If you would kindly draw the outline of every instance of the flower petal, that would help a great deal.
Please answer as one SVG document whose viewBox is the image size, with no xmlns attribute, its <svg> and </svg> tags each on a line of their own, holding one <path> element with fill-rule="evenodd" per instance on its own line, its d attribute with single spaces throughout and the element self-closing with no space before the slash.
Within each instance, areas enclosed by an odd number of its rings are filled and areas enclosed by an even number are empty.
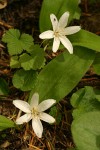
<svg viewBox="0 0 100 150">
<path fill-rule="evenodd" d="M 42 137 L 43 129 L 42 123 L 41 122 L 39 118 L 34 118 L 32 121 L 32 126 L 34 131 L 36 135 L 40 138 Z"/>
<path fill-rule="evenodd" d="M 39 114 L 41 115 L 39 116 L 41 120 L 42 120 L 49 123 L 54 123 L 55 121 L 55 119 L 53 117 L 46 113 L 43 112 Z"/>
<path fill-rule="evenodd" d="M 15 106 L 21 110 L 26 113 L 30 113 L 31 111 L 30 110 L 30 106 L 27 102 L 20 100 L 14 100 L 13 103 Z"/>
<path fill-rule="evenodd" d="M 70 12 L 65 12 L 61 17 L 59 20 L 59 24 L 58 22 L 59 26 L 59 27 L 64 28 L 66 27 L 68 23 L 69 13 Z"/>
<path fill-rule="evenodd" d="M 61 42 L 64 46 L 69 52 L 71 54 L 73 54 L 73 47 L 71 43 L 68 38 L 67 38 L 64 36 L 60 37 L 59 37 Z"/>
<path fill-rule="evenodd" d="M 30 104 L 31 110 L 34 106 L 36 108 L 38 106 L 39 102 L 39 94 L 38 93 L 34 93 L 31 99 Z"/>
<path fill-rule="evenodd" d="M 70 35 L 76 33 L 81 30 L 81 27 L 79 26 L 71 26 L 64 29 L 64 35 Z"/>
<path fill-rule="evenodd" d="M 38 105 L 38 108 L 37 108 L 39 112 L 45 111 L 46 110 L 52 106 L 52 105 L 56 103 L 56 100 L 52 99 L 48 99 L 43 101 Z"/>
<path fill-rule="evenodd" d="M 56 38 L 55 36 L 53 43 L 52 51 L 55 52 L 57 52 L 58 48 L 59 48 L 60 42 L 59 38 Z"/>
<path fill-rule="evenodd" d="M 22 124 L 26 122 L 28 122 L 32 119 L 32 115 L 30 114 L 26 114 L 22 116 L 16 120 L 16 124 Z"/>
<path fill-rule="evenodd" d="M 47 30 L 49 31 L 46 31 L 40 34 L 39 37 L 41 39 L 52 39 L 54 36 L 54 32 L 51 30 Z"/>
<path fill-rule="evenodd" d="M 57 17 L 53 14 L 51 14 L 50 17 L 52 25 L 54 31 L 57 29 L 58 23 Z"/>
</svg>

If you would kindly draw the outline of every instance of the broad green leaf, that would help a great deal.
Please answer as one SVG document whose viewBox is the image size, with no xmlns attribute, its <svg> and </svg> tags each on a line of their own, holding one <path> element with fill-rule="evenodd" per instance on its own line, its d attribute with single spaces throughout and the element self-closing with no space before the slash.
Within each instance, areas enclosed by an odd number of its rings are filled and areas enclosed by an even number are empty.
<svg viewBox="0 0 100 150">
<path fill-rule="evenodd" d="M 100 110 L 100 101 L 99 103 L 94 92 L 93 88 L 88 86 L 86 86 L 86 87 L 79 90 L 75 93 L 74 93 L 71 98 L 71 102 L 72 106 L 76 109 L 73 110 L 73 117 L 76 118 L 81 116 L 79 115 L 81 115 L 88 112 L 92 111 L 96 111 Z"/>
<path fill-rule="evenodd" d="M 0 131 L 1 131 L 8 128 L 15 127 L 15 126 L 14 122 L 4 116 L 0 115 Z"/>
<path fill-rule="evenodd" d="M 22 53 L 23 49 L 22 45 L 21 44 L 20 40 L 16 39 L 12 39 L 12 42 L 9 42 L 7 45 L 9 54 L 12 55 L 14 55 Z"/>
<path fill-rule="evenodd" d="M 9 29 L 3 36 L 2 40 L 3 42 L 8 43 L 12 42 L 12 40 L 15 40 L 20 38 L 20 31 L 17 29 Z"/>
<path fill-rule="evenodd" d="M 25 53 L 21 55 L 19 61 L 21 65 L 21 67 L 25 70 L 29 70 L 33 68 L 34 58 L 33 60 L 32 56 L 28 55 L 30 54 Z"/>
<path fill-rule="evenodd" d="M 14 86 L 17 88 L 21 89 L 23 91 L 28 91 L 32 89 L 33 88 L 34 88 L 36 81 L 37 77 L 37 73 L 36 72 L 32 70 L 26 71 L 22 69 L 21 69 L 17 71 L 16 72 L 13 77 L 12 81 Z"/>
<path fill-rule="evenodd" d="M 30 52 L 32 57 L 34 58 L 34 62 L 33 67 L 34 70 L 39 69 L 40 69 L 45 65 L 45 61 L 44 54 L 45 56 L 44 50 L 42 47 L 41 49 L 39 45 L 34 45 L 33 49 L 34 50 Z"/>
<path fill-rule="evenodd" d="M 27 34 L 23 34 L 21 35 L 18 29 L 9 29 L 5 34 L 2 39 L 2 41 L 7 43 L 8 51 L 10 55 L 12 55 L 21 54 L 23 50 L 25 50 L 29 51 L 29 49 L 33 43 L 33 39 L 32 36 L 31 36 Z"/>
<path fill-rule="evenodd" d="M 20 68 L 20 66 L 19 57 L 17 56 L 12 56 L 10 60 L 10 67 L 13 68 Z"/>
<path fill-rule="evenodd" d="M 59 19 L 63 13 L 67 11 L 71 12 L 70 13 L 69 22 L 71 21 L 77 8 L 78 8 L 78 4 L 79 0 L 73 0 L 75 1 L 71 0 L 51 0 L 53 1 L 48 0 L 44 0 L 42 4 L 42 6 L 40 15 L 39 24 L 41 33 L 42 32 L 51 28 L 50 15 L 50 14 L 54 13 L 52 14 L 55 14 Z"/>
<path fill-rule="evenodd" d="M 0 78 L 0 95 L 7 95 L 9 92 L 9 88 L 7 82 L 2 78 Z"/>
<path fill-rule="evenodd" d="M 23 33 L 20 38 L 20 39 L 23 49 L 29 52 L 30 50 L 30 46 L 34 45 L 33 44 L 33 40 L 32 36 L 27 34 Z"/>
<path fill-rule="evenodd" d="M 75 34 L 73 34 L 69 36 L 68 37 L 73 44 L 74 45 L 85 47 L 96 51 L 100 52 L 100 37 L 99 36 L 92 33 L 84 30 L 81 30 Z"/>
<path fill-rule="evenodd" d="M 77 148 L 79 149 L 77 150 L 100 150 L 100 111 L 96 111 L 92 112 L 89 112 L 82 115 L 77 119 L 76 119 L 73 121 L 71 129 L 72 129 L 72 135 Z"/>
<path fill-rule="evenodd" d="M 77 150 L 79 149 L 73 148 L 69 148 L 66 150 Z"/>
<path fill-rule="evenodd" d="M 95 54 L 94 52 L 89 50 L 81 47 L 75 47 L 74 50 L 74 54 L 70 54 L 66 51 L 58 56 L 45 66 L 39 74 L 37 83 L 33 91 L 32 90 L 32 95 L 34 92 L 38 92 L 40 96 L 40 99 L 43 100 L 49 98 L 53 98 L 57 100 L 57 102 L 63 98 L 65 96 L 72 91 L 72 90 L 78 83 L 84 75 L 89 68 L 93 61 L 95 56 Z"/>
<path fill-rule="evenodd" d="M 93 67 L 96 74 L 100 75 L 100 53 L 97 53 L 96 57 L 93 64 Z"/>
<path fill-rule="evenodd" d="M 44 54 L 45 54 L 43 49 L 38 46 L 40 45 L 34 45 L 33 49 L 34 50 L 30 51 L 30 55 L 28 54 L 23 54 L 21 55 L 19 60 L 21 64 L 21 68 L 22 67 L 26 70 L 34 69 L 32 70 L 41 69 L 39 68 L 43 67 L 44 59 Z"/>
</svg>

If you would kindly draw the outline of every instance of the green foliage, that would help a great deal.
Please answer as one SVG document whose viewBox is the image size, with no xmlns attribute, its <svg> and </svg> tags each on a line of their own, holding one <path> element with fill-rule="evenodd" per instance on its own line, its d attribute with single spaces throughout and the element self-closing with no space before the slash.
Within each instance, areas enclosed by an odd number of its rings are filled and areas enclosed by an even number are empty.
<svg viewBox="0 0 100 150">
<path fill-rule="evenodd" d="M 12 68 L 21 68 L 21 67 L 25 70 L 32 70 L 30 69 L 35 70 L 40 69 L 45 65 L 45 61 L 44 54 L 45 56 L 44 49 L 42 48 L 39 47 L 41 46 L 34 44 L 36 45 L 32 45 L 32 47 L 30 47 L 29 53 L 24 53 L 19 56 L 13 56 L 11 57 L 10 66 Z"/>
<path fill-rule="evenodd" d="M 33 40 L 32 36 L 29 35 L 24 33 L 22 35 L 18 29 L 9 29 L 5 34 L 2 39 L 3 42 L 7 43 L 8 51 L 10 55 L 12 55 L 21 54 L 23 50 L 29 51 L 31 46 L 32 44 L 33 46 Z"/>
<path fill-rule="evenodd" d="M 100 109 L 100 103 L 97 99 L 96 95 L 92 87 L 87 86 L 84 88 L 79 90 L 75 93 L 72 95 L 71 102 L 72 106 L 76 109 L 73 110 L 73 115 L 74 119 L 78 118 L 79 116 L 85 113 L 92 111 L 92 112 L 95 111 L 99 111 Z M 100 91 L 99 92 L 100 94 Z"/>
<path fill-rule="evenodd" d="M 48 113 L 56 119 L 56 124 L 59 124 L 61 122 L 62 116 L 59 110 L 56 106 L 54 106 L 50 109 L 50 113 Z"/>
<path fill-rule="evenodd" d="M 71 99 L 71 103 L 74 108 L 73 113 L 74 120 L 72 124 L 72 133 L 74 141 L 78 149 L 79 150 L 87 150 L 85 149 L 92 150 L 99 150 L 100 148 L 100 142 L 99 144 L 100 138 L 100 101 L 98 101 L 98 97 L 100 93 L 100 90 L 93 90 L 93 88 L 88 86 L 86 86 L 86 87 L 79 90 L 75 93 L 73 94 Z"/>
<path fill-rule="evenodd" d="M 5 34 L 2 39 L 3 42 L 7 43 L 8 51 L 11 56 L 10 67 L 13 68 L 20 68 L 20 70 L 17 70 L 14 75 L 12 81 L 14 86 L 19 89 L 23 91 L 28 91 L 32 90 L 30 95 L 30 99 L 34 92 L 38 92 L 40 97 L 40 101 L 45 99 L 52 98 L 57 100 L 57 102 L 70 93 L 73 89 L 78 83 L 92 64 L 95 72 L 100 76 L 100 57 L 99 53 L 96 54 L 93 50 L 100 52 L 100 37 L 94 34 L 84 30 L 82 30 L 76 34 L 70 35 L 68 37 L 74 46 L 74 54 L 70 54 L 66 51 L 63 52 L 44 67 L 45 64 L 45 53 L 43 48 L 38 45 L 34 45 L 32 36 L 24 33 L 21 34 L 18 29 L 9 29 Z M 77 148 L 71 148 L 74 150 L 100 150 L 100 142 L 99 144 L 100 138 L 100 91 L 95 90 L 91 87 L 86 87 L 81 89 L 72 95 L 71 103 L 74 108 L 73 112 L 73 116 L 74 120 L 71 127 L 72 131 L 73 138 Z M 40 33 L 51 28 L 50 14 L 53 13 L 57 16 L 58 20 L 62 14 L 67 11 L 70 11 L 69 24 L 74 18 L 79 20 L 80 14 L 80 10 L 78 6 L 80 0 L 55 0 L 51 1 L 47 0 L 44 0 L 42 6 L 39 23 L 40 29 Z M 9 127 L 14 127 L 14 123 L 10 120 L 5 117 L 0 115 L 0 131 Z M 0 94 L 3 95 L 8 94 L 9 91 L 6 82 L 0 78 Z M 51 109 L 50 114 L 55 117 L 58 124 L 61 120 L 61 115 L 56 106 Z M 38 70 L 39 74 L 36 74 Z M 43 66 L 44 68 L 40 71 Z"/>
<path fill-rule="evenodd" d="M 100 75 L 100 53 L 97 53 L 96 57 L 93 64 L 93 67 L 96 74 Z"/>
<path fill-rule="evenodd" d="M 80 31 L 75 34 L 73 34 L 69 36 L 68 37 L 72 43 L 73 45 L 80 46 L 88 48 L 92 50 L 94 50 L 98 52 L 100 52 L 100 37 L 90 32 L 83 30 Z"/>
<path fill-rule="evenodd" d="M 9 92 L 9 88 L 7 82 L 2 78 L 0 78 L 0 95 L 7 95 Z"/>
<path fill-rule="evenodd" d="M 78 7 L 73 17 L 73 19 L 80 19 L 81 13 L 81 9 Z"/>
<path fill-rule="evenodd" d="M 79 150 L 100 150 L 100 111 L 95 111 L 93 112 L 89 112 L 82 114 L 79 118 L 74 120 L 72 124 L 72 133 L 74 141 L 78 149 Z"/>
<path fill-rule="evenodd" d="M 69 148 L 66 150 L 77 150 L 79 149 L 73 148 Z"/>
<path fill-rule="evenodd" d="M 17 56 L 12 56 L 10 62 L 10 67 L 13 68 L 20 68 L 21 66 L 19 61 L 19 57 Z"/>
<path fill-rule="evenodd" d="M 57 100 L 57 102 L 60 100 L 70 92 L 72 91 L 72 90 L 78 83 L 82 77 L 89 68 L 93 61 L 95 56 L 95 53 L 91 51 L 91 53 L 90 54 L 90 50 L 80 47 L 74 47 L 74 53 L 75 54 L 71 55 L 66 51 L 61 54 L 58 56 L 45 66 L 39 74 L 38 77 L 38 81 L 36 85 L 31 94 L 35 93 L 33 92 L 38 92 L 40 96 L 40 99 L 41 101 L 48 98 L 53 98 Z"/>
<path fill-rule="evenodd" d="M 44 54 L 45 54 L 43 49 L 38 46 L 40 45 L 35 45 L 34 44 L 33 49 L 30 53 L 31 54 L 27 54 L 25 53 L 21 55 L 19 61 L 21 65 L 22 68 L 26 70 L 34 69 L 32 70 L 42 69 L 40 68 L 44 66 L 42 65 L 46 64 L 44 63 L 45 59 L 44 58 Z"/>
<path fill-rule="evenodd" d="M 36 71 L 32 70 L 26 71 L 22 69 L 21 69 L 17 71 L 16 72 L 13 77 L 12 81 L 14 86 L 17 88 L 21 89 L 23 91 L 28 91 L 32 89 L 33 88 L 34 88 L 36 82 L 37 76 L 37 75 Z"/>
<path fill-rule="evenodd" d="M 8 128 L 15 127 L 15 126 L 14 122 L 4 116 L 0 115 L 0 131 L 4 130 Z"/>
<path fill-rule="evenodd" d="M 29 35 L 24 33 L 22 34 L 20 34 L 19 30 L 15 29 L 9 29 L 11 30 L 7 31 L 5 35 L 3 36 L 2 41 L 7 43 L 8 49 L 10 55 L 14 55 L 15 56 L 11 56 L 10 65 L 11 68 L 23 68 L 23 69 L 18 71 L 14 74 L 13 81 L 13 85 L 17 88 L 21 89 L 23 91 L 28 91 L 32 89 L 34 87 L 36 78 L 37 78 L 37 73 L 34 71 L 31 70 L 35 70 L 40 69 L 45 65 L 45 61 L 44 54 L 45 56 L 44 50 L 42 47 L 41 49 L 39 45 L 35 45 L 33 44 L 33 40 L 32 36 Z"/>
<path fill-rule="evenodd" d="M 42 6 L 40 15 L 39 24 L 41 33 L 42 32 L 51 28 L 50 15 L 50 14 L 54 13 L 59 19 L 60 17 L 64 12 L 69 11 L 70 13 L 69 22 L 73 19 L 74 15 L 78 8 L 78 6 L 79 0 L 73 0 L 75 1 L 71 0 L 58 0 L 60 1 L 56 0 L 51 1 L 49 0 L 44 0 L 42 4 Z"/>
</svg>

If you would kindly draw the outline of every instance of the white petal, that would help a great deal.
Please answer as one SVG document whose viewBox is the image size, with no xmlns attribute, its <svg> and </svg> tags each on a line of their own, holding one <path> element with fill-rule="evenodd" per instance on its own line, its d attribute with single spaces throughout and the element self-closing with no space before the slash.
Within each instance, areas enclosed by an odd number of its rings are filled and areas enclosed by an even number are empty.
<svg viewBox="0 0 100 150">
<path fill-rule="evenodd" d="M 39 116 L 41 120 L 42 120 L 49 123 L 54 123 L 55 121 L 55 119 L 53 117 L 46 113 L 43 112 L 39 114 L 41 115 Z"/>
<path fill-rule="evenodd" d="M 60 40 L 61 42 L 64 46 L 69 52 L 71 54 L 73 54 L 73 47 L 71 43 L 68 38 L 64 37 L 66 36 L 61 36 L 63 37 L 60 37 Z"/>
<path fill-rule="evenodd" d="M 52 105 L 56 103 L 56 100 L 52 99 L 48 99 L 43 101 L 38 105 L 38 110 L 39 112 L 44 111 L 51 107 Z"/>
<path fill-rule="evenodd" d="M 31 110 L 34 106 L 35 109 L 38 105 L 39 103 L 39 94 L 38 93 L 34 93 L 31 99 L 30 104 Z"/>
<path fill-rule="evenodd" d="M 64 29 L 64 35 L 70 35 L 76 33 L 81 30 L 81 27 L 79 26 L 70 26 L 72 27 L 68 27 Z"/>
<path fill-rule="evenodd" d="M 22 111 L 28 113 L 32 112 L 30 110 L 30 106 L 27 102 L 20 100 L 15 100 L 14 99 L 13 104 Z"/>
<path fill-rule="evenodd" d="M 51 14 L 50 17 L 52 25 L 54 32 L 56 30 L 58 25 L 58 21 L 55 15 L 53 14 Z"/>
<path fill-rule="evenodd" d="M 49 31 L 46 31 L 40 34 L 39 37 L 41 39 L 52 39 L 54 36 L 54 32 L 51 30 L 47 30 Z"/>
<path fill-rule="evenodd" d="M 66 27 L 68 23 L 69 13 L 70 12 L 65 12 L 61 17 L 59 20 L 59 27 L 63 27 L 62 28 Z"/>
<path fill-rule="evenodd" d="M 40 138 L 42 137 L 43 129 L 42 123 L 41 122 L 39 118 L 34 118 L 32 121 L 32 126 L 34 131 L 36 135 Z"/>
<path fill-rule="evenodd" d="M 22 124 L 26 122 L 28 122 L 32 119 L 32 115 L 30 114 L 26 114 L 22 116 L 16 120 L 16 124 Z"/>
<path fill-rule="evenodd" d="M 60 42 L 59 38 L 56 38 L 55 36 L 53 43 L 52 51 L 55 52 L 57 52 L 58 48 L 59 48 Z"/>
</svg>

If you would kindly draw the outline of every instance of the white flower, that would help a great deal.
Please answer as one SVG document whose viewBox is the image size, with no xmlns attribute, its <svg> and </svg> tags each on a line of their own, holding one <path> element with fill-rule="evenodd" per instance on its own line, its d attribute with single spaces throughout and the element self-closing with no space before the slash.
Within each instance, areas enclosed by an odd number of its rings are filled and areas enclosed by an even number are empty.
<svg viewBox="0 0 100 150">
<path fill-rule="evenodd" d="M 49 123 L 54 123 L 55 121 L 55 119 L 53 117 L 46 113 L 43 112 L 52 106 L 52 105 L 56 103 L 56 100 L 52 99 L 48 99 L 43 101 L 39 104 L 39 97 L 38 93 L 35 93 L 32 97 L 30 104 L 24 101 L 20 100 L 14 100 L 13 103 L 15 106 L 21 110 L 26 113 L 27 114 L 25 114 L 16 120 L 16 124 L 22 124 L 26 122 L 29 122 L 32 118 L 32 126 L 34 131 L 36 135 L 40 138 L 42 137 L 43 128 L 42 124 L 40 120 L 42 120 Z"/>
<path fill-rule="evenodd" d="M 58 21 L 55 15 L 53 14 L 50 15 L 51 23 L 52 23 L 53 31 L 51 30 L 46 31 L 40 34 L 39 37 L 39 38 L 44 39 L 50 39 L 54 38 L 53 44 L 52 51 L 55 52 L 58 50 L 60 43 L 61 42 L 64 46 L 67 50 L 68 48 L 69 53 L 71 53 L 72 55 L 73 51 L 73 47 L 71 43 L 67 37 L 66 36 L 66 35 L 70 35 L 75 33 L 79 31 L 81 29 L 80 26 L 74 26 L 66 27 L 68 23 L 69 13 L 70 12 L 65 12 Z"/>
</svg>

